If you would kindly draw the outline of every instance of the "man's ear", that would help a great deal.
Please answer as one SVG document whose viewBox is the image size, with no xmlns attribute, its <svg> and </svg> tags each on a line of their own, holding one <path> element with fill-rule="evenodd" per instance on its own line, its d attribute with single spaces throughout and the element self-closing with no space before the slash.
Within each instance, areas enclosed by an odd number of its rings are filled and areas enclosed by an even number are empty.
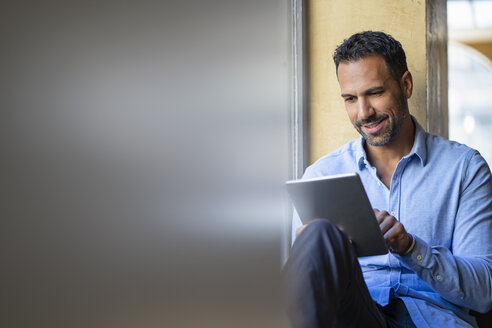
<svg viewBox="0 0 492 328">
<path fill-rule="evenodd" d="M 408 99 L 411 97 L 413 90 L 413 79 L 411 73 L 407 70 L 402 76 L 400 82 L 401 89 L 406 99 Z"/>
</svg>

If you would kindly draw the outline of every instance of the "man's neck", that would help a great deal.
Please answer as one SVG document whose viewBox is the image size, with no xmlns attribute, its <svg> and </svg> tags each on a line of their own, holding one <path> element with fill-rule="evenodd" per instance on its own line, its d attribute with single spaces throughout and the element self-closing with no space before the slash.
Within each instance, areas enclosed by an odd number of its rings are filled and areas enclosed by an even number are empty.
<svg viewBox="0 0 492 328">
<path fill-rule="evenodd" d="M 372 146 L 366 143 L 364 143 L 368 161 L 377 169 L 378 176 L 389 189 L 391 182 L 391 178 L 396 167 L 401 158 L 409 154 L 413 146 L 415 134 L 415 126 L 410 116 L 407 116 L 396 138 L 390 143 L 384 146 Z"/>
</svg>

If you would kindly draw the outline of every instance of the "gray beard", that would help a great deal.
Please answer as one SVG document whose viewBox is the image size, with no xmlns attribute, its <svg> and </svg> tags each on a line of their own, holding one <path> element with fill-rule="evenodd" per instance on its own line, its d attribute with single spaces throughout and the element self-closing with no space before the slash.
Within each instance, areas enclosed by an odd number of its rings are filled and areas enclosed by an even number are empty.
<svg viewBox="0 0 492 328">
<path fill-rule="evenodd" d="M 374 146 L 384 146 L 388 144 L 396 138 L 399 133 L 404 122 L 407 116 L 406 111 L 404 113 L 395 117 L 395 121 L 393 121 L 389 129 L 383 132 L 379 135 L 368 135 L 364 133 L 360 127 L 356 127 L 359 133 L 369 145 Z"/>
</svg>

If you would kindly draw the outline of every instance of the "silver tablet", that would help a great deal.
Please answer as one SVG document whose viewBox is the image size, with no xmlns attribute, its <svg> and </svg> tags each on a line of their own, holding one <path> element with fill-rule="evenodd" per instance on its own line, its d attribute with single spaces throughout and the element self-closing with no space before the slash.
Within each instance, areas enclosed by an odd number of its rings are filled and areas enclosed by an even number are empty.
<svg viewBox="0 0 492 328">
<path fill-rule="evenodd" d="M 358 174 L 352 173 L 348 174 L 337 175 L 308 179 L 286 181 L 286 187 L 296 209 L 303 223 L 308 223 L 311 219 L 322 218 L 328 219 L 333 223 L 351 239 L 359 257 L 386 254 L 388 251 L 374 213 Z"/>
</svg>

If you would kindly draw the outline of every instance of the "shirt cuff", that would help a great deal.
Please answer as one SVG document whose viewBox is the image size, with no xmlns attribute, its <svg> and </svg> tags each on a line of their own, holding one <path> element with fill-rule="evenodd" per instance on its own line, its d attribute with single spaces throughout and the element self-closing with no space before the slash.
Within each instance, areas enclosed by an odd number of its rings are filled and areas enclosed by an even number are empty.
<svg viewBox="0 0 492 328">
<path fill-rule="evenodd" d="M 414 235 L 415 241 L 415 245 L 413 251 L 409 254 L 405 256 L 397 255 L 399 254 L 394 254 L 400 261 L 403 265 L 410 269 L 414 271 L 418 271 L 424 268 L 429 268 L 431 264 L 432 260 L 432 250 L 430 246 L 424 241 L 418 237 Z"/>
</svg>

